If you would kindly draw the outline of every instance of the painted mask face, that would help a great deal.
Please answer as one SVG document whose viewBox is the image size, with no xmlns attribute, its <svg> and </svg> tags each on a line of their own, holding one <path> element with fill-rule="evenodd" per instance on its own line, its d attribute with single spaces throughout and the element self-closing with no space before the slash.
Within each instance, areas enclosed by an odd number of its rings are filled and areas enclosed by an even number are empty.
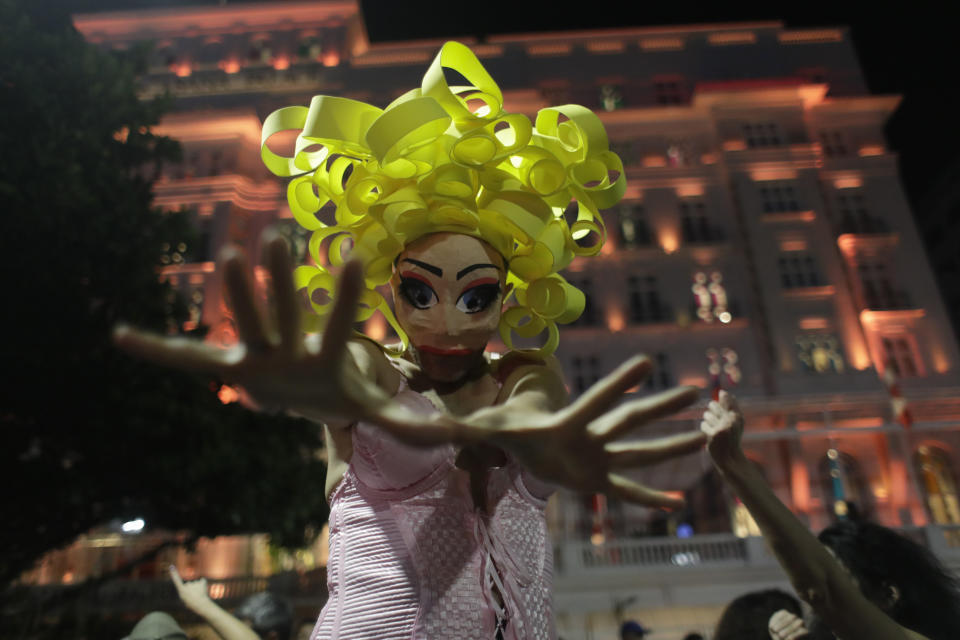
<svg viewBox="0 0 960 640">
<path fill-rule="evenodd" d="M 452 233 L 438 233 L 426 236 L 410 244 L 398 258 L 391 284 L 393 290 L 395 313 L 400 325 L 409 336 L 412 353 L 426 375 L 439 382 L 457 382 L 483 363 L 484 348 L 498 327 L 505 290 L 506 269 L 503 258 L 488 244 L 474 237 Z"/>
</svg>

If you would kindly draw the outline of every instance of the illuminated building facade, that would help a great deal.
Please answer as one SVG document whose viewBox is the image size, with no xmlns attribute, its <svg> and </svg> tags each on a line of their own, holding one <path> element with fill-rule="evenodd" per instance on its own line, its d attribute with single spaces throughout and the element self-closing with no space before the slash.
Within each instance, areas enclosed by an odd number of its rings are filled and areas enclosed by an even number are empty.
<svg viewBox="0 0 960 640">
<path fill-rule="evenodd" d="M 748 419 L 746 448 L 783 501 L 816 531 L 852 508 L 920 537 L 955 568 L 960 567 L 960 521 L 956 469 L 960 448 L 960 354 L 898 178 L 896 158 L 886 147 L 882 131 L 899 98 L 868 95 L 847 31 L 842 28 L 791 30 L 776 22 L 497 36 L 470 44 L 505 92 L 506 108 L 533 116 L 540 107 L 571 102 L 597 109 L 629 176 L 626 199 L 606 215 L 609 242 L 599 258 L 574 263 L 566 276 L 588 294 L 587 310 L 575 325 L 565 329 L 559 353 L 572 394 L 577 394 L 633 352 L 647 352 L 658 366 L 643 392 L 685 383 L 737 393 Z M 147 38 L 156 44 L 151 70 L 143 81 L 144 96 L 170 90 L 177 107 L 158 129 L 184 143 L 185 161 L 156 182 L 157 204 L 191 209 L 202 238 L 197 247 L 171 247 L 164 275 L 188 296 L 195 322 L 211 326 L 210 339 L 227 345 L 236 336 L 211 260 L 228 241 L 258 256 L 260 231 L 279 223 L 301 257 L 306 243 L 290 217 L 282 183 L 259 163 L 260 121 L 273 110 L 324 92 L 384 105 L 417 83 L 441 41 L 370 45 L 353 1 L 327 1 L 154 10 L 77 16 L 76 25 L 91 42 L 118 49 Z M 706 458 L 694 456 L 638 474 L 655 486 L 686 491 L 689 507 L 671 515 L 593 497 L 558 494 L 551 507 L 557 574 L 556 605 L 563 638 L 614 637 L 618 616 L 641 619 L 664 639 L 710 630 L 722 607 L 737 593 L 787 584 L 744 509 L 728 496 Z M 693 411 L 645 429 L 650 434 L 697 428 Z M 268 570 L 248 560 L 233 575 Z M 386 326 L 373 320 L 367 331 L 382 338 Z M 248 541 L 247 558 L 256 556 L 257 541 Z M 43 581 L 63 580 L 54 570 Z"/>
</svg>

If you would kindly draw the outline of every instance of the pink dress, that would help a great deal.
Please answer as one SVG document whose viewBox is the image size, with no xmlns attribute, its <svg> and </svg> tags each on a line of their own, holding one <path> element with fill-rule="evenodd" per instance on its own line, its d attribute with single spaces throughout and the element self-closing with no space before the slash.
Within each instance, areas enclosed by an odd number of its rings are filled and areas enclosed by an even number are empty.
<svg viewBox="0 0 960 640">
<path fill-rule="evenodd" d="M 347 471 L 332 495 L 329 525 L 328 598 L 310 640 L 494 640 L 499 625 L 504 640 L 553 640 L 556 636 L 551 600 L 552 550 L 543 510 L 551 489 L 528 475 L 515 461 L 487 472 L 485 511 L 474 507 L 468 473 L 455 467 L 455 449 L 449 445 L 425 449 L 407 446 L 372 425 L 361 423 L 353 427 L 353 455 Z M 436 410 L 427 398 L 402 386 L 396 400 L 426 414 Z M 502 594 L 502 607 L 494 593 Z"/>
</svg>

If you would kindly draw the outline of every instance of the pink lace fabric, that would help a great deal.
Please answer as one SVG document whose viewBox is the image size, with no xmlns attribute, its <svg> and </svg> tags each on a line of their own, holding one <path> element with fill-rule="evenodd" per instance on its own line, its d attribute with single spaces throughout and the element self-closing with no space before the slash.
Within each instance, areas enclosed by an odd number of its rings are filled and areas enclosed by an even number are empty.
<svg viewBox="0 0 960 640">
<path fill-rule="evenodd" d="M 353 456 L 345 476 L 331 497 L 328 578 L 329 595 L 310 640 L 494 639 L 498 618 L 506 621 L 503 637 L 508 640 L 551 640 L 557 638 L 551 604 L 552 549 L 543 512 L 550 489 L 527 474 L 514 461 L 487 474 L 487 503 L 484 511 L 473 506 L 468 473 L 455 467 L 455 451 L 451 445 L 425 449 L 406 446 L 371 425 L 360 423 L 353 428 Z M 403 387 L 396 399 L 425 414 L 436 410 L 426 398 Z M 502 595 L 502 608 L 494 594 Z"/>
</svg>

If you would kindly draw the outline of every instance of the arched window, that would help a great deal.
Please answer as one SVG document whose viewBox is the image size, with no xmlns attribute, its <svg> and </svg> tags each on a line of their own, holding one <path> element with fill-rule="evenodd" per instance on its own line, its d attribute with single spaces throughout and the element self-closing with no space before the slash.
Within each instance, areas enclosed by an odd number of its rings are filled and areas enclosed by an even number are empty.
<svg viewBox="0 0 960 640">
<path fill-rule="evenodd" d="M 852 455 L 830 448 L 821 461 L 819 467 L 825 506 L 830 514 L 834 517 L 842 519 L 855 514 L 866 516 L 872 512 L 872 504 L 860 465 Z"/>
<path fill-rule="evenodd" d="M 930 516 L 933 522 L 940 525 L 951 525 L 960 524 L 960 503 L 958 503 L 957 485 L 951 467 L 949 456 L 944 450 L 934 446 L 920 446 L 915 453 L 914 460 Z"/>
</svg>

